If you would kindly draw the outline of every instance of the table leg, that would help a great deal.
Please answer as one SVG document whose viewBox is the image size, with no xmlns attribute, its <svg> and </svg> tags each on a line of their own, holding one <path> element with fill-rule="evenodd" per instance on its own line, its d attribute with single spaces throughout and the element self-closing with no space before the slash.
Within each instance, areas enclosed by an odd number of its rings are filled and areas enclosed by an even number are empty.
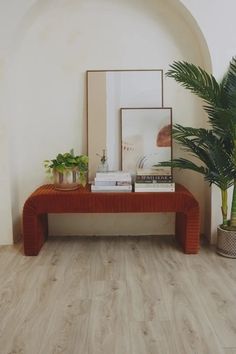
<svg viewBox="0 0 236 354">
<path fill-rule="evenodd" d="M 48 235 L 48 218 L 47 214 L 40 214 L 38 215 L 33 215 L 27 216 L 26 214 L 23 218 L 23 222 L 24 244 L 24 251 L 25 255 L 30 256 L 37 256 L 44 243 Z"/>
<path fill-rule="evenodd" d="M 175 232 L 176 238 L 177 240 L 181 245 L 184 251 L 184 253 L 189 254 L 194 254 L 198 253 L 200 245 L 199 246 L 200 240 L 200 230 L 199 211 L 198 209 L 194 209 L 187 213 L 179 213 L 181 212 L 176 213 Z"/>
</svg>

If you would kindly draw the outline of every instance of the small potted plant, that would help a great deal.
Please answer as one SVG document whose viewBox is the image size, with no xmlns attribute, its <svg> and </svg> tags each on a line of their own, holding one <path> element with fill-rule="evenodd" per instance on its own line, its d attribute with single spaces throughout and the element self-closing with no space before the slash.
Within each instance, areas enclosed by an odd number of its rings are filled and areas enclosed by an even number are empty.
<svg viewBox="0 0 236 354">
<path fill-rule="evenodd" d="M 55 159 L 49 160 L 44 160 L 44 166 L 47 172 L 52 176 L 54 184 L 56 189 L 63 190 L 72 190 L 77 189 L 80 184 L 84 186 L 86 185 L 87 178 L 88 164 L 88 156 L 82 155 L 75 156 L 73 148 L 70 152 L 62 153 L 58 154 Z"/>
</svg>

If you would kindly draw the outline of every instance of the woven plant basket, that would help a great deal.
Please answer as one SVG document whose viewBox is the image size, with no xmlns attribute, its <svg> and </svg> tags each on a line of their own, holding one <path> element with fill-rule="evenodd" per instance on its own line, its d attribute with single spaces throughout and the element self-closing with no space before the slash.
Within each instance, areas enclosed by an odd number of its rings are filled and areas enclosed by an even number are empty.
<svg viewBox="0 0 236 354">
<path fill-rule="evenodd" d="M 218 227 L 217 230 L 217 247 L 216 249 L 217 253 L 226 257 L 232 258 L 236 258 L 236 231 L 231 231 L 225 230 L 220 227 Z"/>
</svg>

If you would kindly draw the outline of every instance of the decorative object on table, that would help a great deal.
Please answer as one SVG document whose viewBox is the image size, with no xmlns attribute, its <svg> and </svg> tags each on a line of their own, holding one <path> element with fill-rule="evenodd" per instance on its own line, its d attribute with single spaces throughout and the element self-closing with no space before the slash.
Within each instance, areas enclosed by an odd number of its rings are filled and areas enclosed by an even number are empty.
<svg viewBox="0 0 236 354">
<path fill-rule="evenodd" d="M 91 186 L 91 191 L 94 192 L 131 192 L 132 190 L 132 181 L 131 174 L 126 172 L 120 171 L 111 171 L 109 172 L 97 172 L 95 177 L 94 182 Z"/>
<path fill-rule="evenodd" d="M 175 183 L 153 183 L 139 183 L 135 182 L 134 187 L 134 191 L 137 192 L 175 192 Z"/>
<path fill-rule="evenodd" d="M 197 158 L 201 163 L 200 165 L 185 158 L 177 158 L 167 162 L 162 162 L 160 166 L 169 166 L 193 170 L 203 175 L 205 179 L 210 185 L 214 184 L 220 189 L 222 198 L 222 224 L 218 227 L 217 250 L 218 253 L 227 257 L 236 258 L 236 98 L 236 56 L 231 60 L 228 70 L 219 84 L 214 77 L 203 69 L 187 62 L 174 62 L 167 73 L 167 76 L 173 78 L 184 87 L 204 100 L 204 110 L 208 113 L 209 129 L 201 128 L 184 127 L 178 124 L 174 125 L 173 133 L 173 137 L 184 149 Z M 234 186 L 230 218 L 228 221 L 228 200 L 227 196 L 228 188 L 233 185 Z"/>
<path fill-rule="evenodd" d="M 136 183 L 171 183 L 173 182 L 173 178 L 172 171 L 171 167 L 155 167 L 151 168 L 146 168 L 148 169 L 142 168 L 138 168 L 136 172 Z"/>
<path fill-rule="evenodd" d="M 121 108 L 122 134 L 122 170 L 128 171 L 134 175 L 137 169 L 143 168 L 145 169 L 149 168 L 150 169 L 159 162 L 165 160 L 170 160 L 172 156 L 172 140 L 171 136 L 172 118 L 172 108 Z"/>
<path fill-rule="evenodd" d="M 85 155 L 79 155 L 75 156 L 73 148 L 70 152 L 63 153 L 63 154 L 59 153 L 55 159 L 49 160 L 44 160 L 44 166 L 47 172 L 52 176 L 54 185 L 56 189 L 63 190 L 72 190 L 77 189 L 80 185 L 85 186 L 87 181 L 88 163 L 88 157 Z"/>
<path fill-rule="evenodd" d="M 96 153 L 105 147 L 109 163 L 109 167 L 112 171 L 121 169 L 121 158 L 120 137 L 121 133 L 120 120 L 120 107 L 163 107 L 163 70 L 154 70 L 101 70 L 103 71 L 93 70 L 87 71 L 87 98 L 88 138 L 89 172 L 89 181 L 94 179 L 99 161 L 96 155 Z"/>
<path fill-rule="evenodd" d="M 109 167 L 106 154 L 106 150 L 104 148 L 101 155 L 97 153 L 96 155 L 100 157 L 100 161 L 97 169 L 98 172 L 108 172 L 109 168 Z"/>
</svg>

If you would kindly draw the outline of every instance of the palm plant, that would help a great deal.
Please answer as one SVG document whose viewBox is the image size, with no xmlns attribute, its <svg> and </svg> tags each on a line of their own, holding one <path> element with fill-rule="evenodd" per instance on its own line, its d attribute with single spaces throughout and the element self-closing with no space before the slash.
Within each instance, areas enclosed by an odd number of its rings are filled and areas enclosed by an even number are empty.
<svg viewBox="0 0 236 354">
<path fill-rule="evenodd" d="M 210 125 L 210 129 L 185 127 L 175 123 L 172 133 L 174 140 L 180 144 L 192 156 L 197 157 L 199 164 L 184 158 L 176 158 L 171 161 L 162 162 L 160 166 L 169 166 L 192 170 L 202 174 L 207 182 L 211 185 L 213 184 L 221 189 L 222 205 L 221 207 L 223 228 L 232 229 L 236 229 L 236 58 L 233 58 L 225 75 L 222 80 L 218 83 L 213 75 L 209 74 L 201 68 L 192 64 L 185 62 L 174 62 L 166 74 L 167 77 L 173 78 L 184 87 L 205 101 L 203 108 L 207 112 Z M 228 187 L 234 185 L 230 220 L 228 222 Z"/>
</svg>

